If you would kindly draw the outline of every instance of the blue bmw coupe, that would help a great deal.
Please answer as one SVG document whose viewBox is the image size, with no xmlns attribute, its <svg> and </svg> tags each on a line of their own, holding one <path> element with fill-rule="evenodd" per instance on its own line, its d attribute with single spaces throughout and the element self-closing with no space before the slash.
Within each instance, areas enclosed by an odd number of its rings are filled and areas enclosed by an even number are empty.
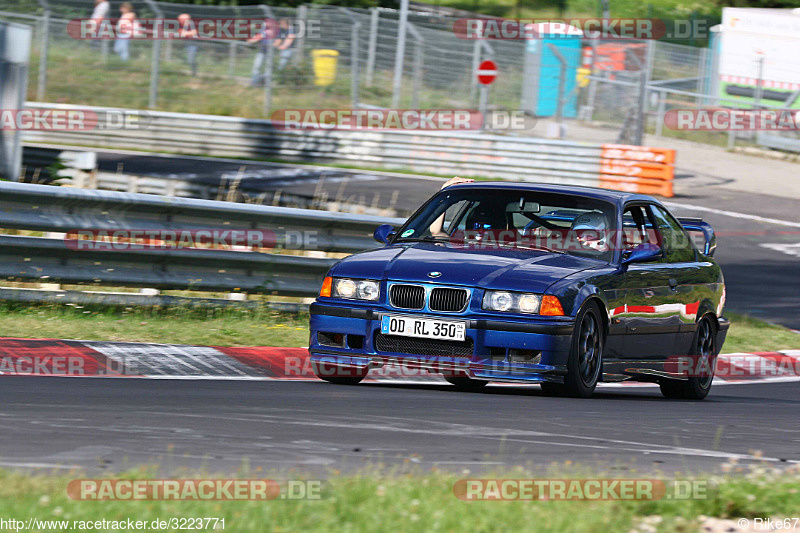
<svg viewBox="0 0 800 533">
<path fill-rule="evenodd" d="M 325 278 L 319 297 L 311 307 L 310 355 L 315 373 L 324 380 L 341 384 L 357 384 L 373 369 L 389 364 L 437 373 L 461 389 L 474 390 L 494 381 L 540 384 L 546 394 L 589 397 L 599 382 L 642 381 L 658 383 L 667 398 L 703 399 L 712 385 L 715 362 L 730 323 L 723 316 L 725 288 L 721 269 L 712 257 L 717 242 L 711 226 L 699 219 L 677 219 L 654 197 L 587 187 L 485 182 L 451 185 L 433 196 L 400 228 L 382 225 L 373 234 L 384 246 L 347 257 L 336 264 Z"/>
</svg>

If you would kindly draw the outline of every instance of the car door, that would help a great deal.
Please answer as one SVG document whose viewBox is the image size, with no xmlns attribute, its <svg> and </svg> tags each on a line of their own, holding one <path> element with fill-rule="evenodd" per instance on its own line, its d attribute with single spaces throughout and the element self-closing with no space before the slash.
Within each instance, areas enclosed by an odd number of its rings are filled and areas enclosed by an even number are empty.
<svg viewBox="0 0 800 533">
<path fill-rule="evenodd" d="M 664 207 L 655 204 L 647 206 L 652 222 L 657 231 L 660 245 L 665 254 L 668 265 L 670 288 L 670 303 L 679 310 L 673 317 L 671 323 L 674 327 L 675 344 L 672 355 L 685 355 L 689 353 L 696 327 L 696 317 L 701 299 L 702 288 L 701 267 L 697 260 L 697 252 L 690 237 L 677 220 Z"/>
<path fill-rule="evenodd" d="M 673 294 L 675 290 L 670 284 L 674 274 L 666 257 L 663 253 L 662 257 L 646 263 L 633 263 L 628 265 L 624 273 L 626 291 L 624 308 L 613 318 L 625 327 L 623 358 L 635 360 L 656 360 L 672 354 L 675 348 L 676 318 L 680 311 L 680 307 Z M 623 215 L 623 257 L 638 245 L 646 243 L 659 245 L 659 236 L 654 226 L 646 203 L 626 205 Z"/>
</svg>

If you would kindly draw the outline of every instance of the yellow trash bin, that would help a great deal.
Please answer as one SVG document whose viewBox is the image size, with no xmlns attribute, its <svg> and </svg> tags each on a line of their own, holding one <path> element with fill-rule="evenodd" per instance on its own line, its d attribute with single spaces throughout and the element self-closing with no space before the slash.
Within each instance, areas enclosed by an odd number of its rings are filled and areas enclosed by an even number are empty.
<svg viewBox="0 0 800 533">
<path fill-rule="evenodd" d="M 335 80 L 339 53 L 337 50 L 327 49 L 316 49 L 311 51 L 315 81 L 315 86 L 328 86 L 333 84 Z"/>
</svg>

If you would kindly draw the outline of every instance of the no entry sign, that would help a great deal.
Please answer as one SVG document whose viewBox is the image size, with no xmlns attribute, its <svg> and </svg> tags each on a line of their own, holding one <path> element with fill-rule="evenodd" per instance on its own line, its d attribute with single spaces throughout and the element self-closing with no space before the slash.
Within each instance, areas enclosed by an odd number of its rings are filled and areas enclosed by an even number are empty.
<svg viewBox="0 0 800 533">
<path fill-rule="evenodd" d="M 479 66 L 476 74 L 479 82 L 484 85 L 488 85 L 492 83 L 496 79 L 497 75 L 497 67 L 496 63 L 490 60 L 486 60 L 481 62 Z"/>
</svg>

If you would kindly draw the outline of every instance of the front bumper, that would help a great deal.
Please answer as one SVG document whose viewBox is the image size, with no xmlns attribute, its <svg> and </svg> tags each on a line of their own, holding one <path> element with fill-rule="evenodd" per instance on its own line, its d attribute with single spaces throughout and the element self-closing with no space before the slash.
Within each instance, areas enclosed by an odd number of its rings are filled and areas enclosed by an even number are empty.
<svg viewBox="0 0 800 533">
<path fill-rule="evenodd" d="M 401 372 L 407 369 L 410 375 L 418 375 L 420 369 L 445 375 L 466 376 L 475 379 L 522 382 L 562 382 L 569 354 L 574 321 L 572 317 L 540 317 L 500 319 L 488 316 L 411 313 L 374 307 L 322 303 L 316 302 L 310 308 L 310 353 L 312 362 L 318 368 L 323 365 L 330 371 L 341 371 L 342 375 L 363 374 L 370 369 L 383 367 L 388 364 L 397 365 Z M 407 337 L 395 338 L 394 348 L 387 350 L 386 343 L 379 343 L 381 317 L 386 314 L 399 314 L 446 320 L 457 320 L 467 322 L 466 341 L 458 347 L 457 354 L 429 354 L 426 347 L 434 343 L 440 351 L 443 340 L 432 343 Z M 338 345 L 332 345 L 330 334 L 335 334 Z"/>
</svg>

